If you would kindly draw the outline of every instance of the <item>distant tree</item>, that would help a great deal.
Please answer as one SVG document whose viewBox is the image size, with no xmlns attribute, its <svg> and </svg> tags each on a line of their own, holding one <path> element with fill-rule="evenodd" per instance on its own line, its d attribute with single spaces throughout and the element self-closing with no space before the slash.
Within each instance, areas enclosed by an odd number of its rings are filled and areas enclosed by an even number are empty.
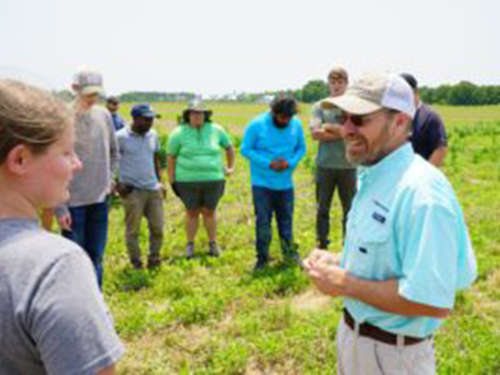
<svg viewBox="0 0 500 375">
<path fill-rule="evenodd" d="M 458 84 L 450 88 L 448 95 L 448 104 L 453 105 L 474 105 L 478 104 L 477 96 L 478 94 L 477 86 L 467 81 L 463 81 Z"/>
<path fill-rule="evenodd" d="M 304 85 L 302 89 L 296 91 L 295 93 L 296 99 L 303 102 L 310 103 L 315 102 L 328 96 L 329 94 L 329 90 L 328 86 L 326 82 L 322 80 L 311 80 Z"/>
</svg>

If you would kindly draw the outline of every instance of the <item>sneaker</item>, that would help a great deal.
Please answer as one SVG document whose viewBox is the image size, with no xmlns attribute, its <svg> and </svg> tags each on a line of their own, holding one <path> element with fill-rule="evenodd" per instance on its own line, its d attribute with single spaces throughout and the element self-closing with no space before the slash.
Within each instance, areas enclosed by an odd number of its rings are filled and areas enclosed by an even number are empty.
<svg viewBox="0 0 500 375">
<path fill-rule="evenodd" d="M 209 244 L 209 255 L 215 257 L 219 257 L 221 254 L 221 250 L 218 245 L 215 241 L 210 241 Z"/>
<path fill-rule="evenodd" d="M 317 248 L 323 250 L 327 250 L 330 242 L 329 240 L 318 240 L 317 243 Z"/>
<path fill-rule="evenodd" d="M 187 259 L 192 259 L 194 256 L 195 252 L 194 243 L 189 241 L 186 247 L 186 255 Z"/>
<path fill-rule="evenodd" d="M 159 268 L 161 264 L 161 259 L 159 258 L 150 258 L 148 261 L 148 268 L 149 270 L 153 270 Z"/>
<path fill-rule="evenodd" d="M 139 259 L 137 260 L 133 260 L 131 261 L 133 269 L 136 270 L 141 270 L 143 269 L 143 265 L 141 260 Z"/>
<path fill-rule="evenodd" d="M 268 261 L 260 259 L 258 259 L 254 267 L 254 272 L 264 271 L 263 270 L 267 268 Z"/>
</svg>

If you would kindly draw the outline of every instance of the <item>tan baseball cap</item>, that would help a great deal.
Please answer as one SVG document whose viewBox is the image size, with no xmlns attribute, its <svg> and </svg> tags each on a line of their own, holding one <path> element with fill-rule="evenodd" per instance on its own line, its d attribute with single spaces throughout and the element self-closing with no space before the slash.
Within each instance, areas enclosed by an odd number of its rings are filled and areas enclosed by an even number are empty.
<svg viewBox="0 0 500 375">
<path fill-rule="evenodd" d="M 413 91 L 406 81 L 398 75 L 389 73 L 368 73 L 363 75 L 350 86 L 344 95 L 323 100 L 320 104 L 322 109 L 329 109 L 337 107 L 347 112 L 358 115 L 363 115 L 372 113 L 383 108 L 396 110 L 406 114 L 413 119 L 416 110 Z"/>
<path fill-rule="evenodd" d="M 212 111 L 208 109 L 204 101 L 200 99 L 195 99 L 189 103 L 187 108 L 186 111 L 203 112 L 211 113 Z"/>
<path fill-rule="evenodd" d="M 81 70 L 76 73 L 73 78 L 73 83 L 77 88 L 79 92 L 83 95 L 104 94 L 103 83 L 103 79 L 101 74 L 95 71 L 84 69 L 86 70 Z"/>
</svg>

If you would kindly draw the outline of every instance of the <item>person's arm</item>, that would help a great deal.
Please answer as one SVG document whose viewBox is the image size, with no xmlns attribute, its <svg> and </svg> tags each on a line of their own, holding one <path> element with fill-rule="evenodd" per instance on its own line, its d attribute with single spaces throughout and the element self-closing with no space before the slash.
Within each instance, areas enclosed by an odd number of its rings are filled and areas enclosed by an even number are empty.
<svg viewBox="0 0 500 375">
<path fill-rule="evenodd" d="M 162 183 L 162 173 L 161 158 L 159 153 L 158 152 L 154 154 L 154 158 L 155 172 L 159 182 Z"/>
<path fill-rule="evenodd" d="M 438 318 L 446 318 L 450 313 L 450 309 L 431 306 L 410 301 L 402 297 L 399 293 L 399 284 L 398 280 L 377 281 L 365 280 L 354 277 L 347 272 L 336 265 L 330 264 L 316 264 L 312 262 L 305 262 L 306 268 L 309 275 L 319 290 L 325 294 L 335 297 L 344 297 L 358 300 L 379 309 L 390 313 L 407 316 L 428 316 Z"/>
<path fill-rule="evenodd" d="M 234 173 L 235 159 L 235 151 L 233 146 L 230 146 L 226 148 L 226 158 L 227 162 L 226 175 L 230 176 L 231 175 Z"/>
<path fill-rule="evenodd" d="M 289 165 L 290 168 L 295 169 L 300 161 L 302 159 L 306 152 L 306 144 L 304 134 L 302 127 L 302 123 L 298 120 L 297 121 L 297 133 L 298 141 L 293 154 L 292 158 L 288 161 Z"/>
<path fill-rule="evenodd" d="M 269 168 L 272 161 L 269 157 L 264 156 L 255 149 L 255 144 L 257 140 L 257 128 L 256 124 L 252 123 L 247 127 L 244 135 L 242 144 L 241 149 L 241 154 L 252 162 L 260 166 Z"/>
<path fill-rule="evenodd" d="M 444 164 L 444 160 L 447 154 L 448 149 L 447 146 L 441 146 L 435 150 L 431 155 L 429 159 L 429 162 L 435 166 L 439 168 L 440 167 Z"/>
<path fill-rule="evenodd" d="M 167 158 L 167 171 L 169 183 L 171 184 L 175 182 L 175 174 L 176 162 L 176 158 L 172 155 L 168 155 Z"/>
<path fill-rule="evenodd" d="M 342 138 L 342 129 L 340 125 L 327 123 L 324 120 L 323 111 L 318 104 L 315 104 L 312 109 L 311 115 L 310 126 L 311 135 L 313 140 L 321 142 L 329 142 L 337 140 Z"/>
<path fill-rule="evenodd" d="M 167 149 L 167 174 L 169 183 L 172 184 L 175 182 L 176 162 L 178 156 L 181 151 L 180 128 L 176 128 L 170 135 L 168 140 Z"/>
<path fill-rule="evenodd" d="M 330 142 L 338 140 L 343 138 L 342 133 L 342 129 L 341 125 L 335 124 L 331 124 L 327 123 L 320 127 L 315 127 L 311 129 L 311 135 L 313 140 L 321 142 Z"/>
<path fill-rule="evenodd" d="M 117 374 L 116 369 L 114 365 L 111 366 L 106 368 L 98 371 L 97 374 L 100 375 L 115 375 Z"/>
<path fill-rule="evenodd" d="M 118 169 L 119 157 L 120 157 L 119 152 L 119 148 L 115 130 L 113 122 L 111 115 L 107 114 L 106 118 L 107 118 L 108 131 L 109 135 L 110 159 L 110 175 L 113 177 L 116 173 Z"/>
</svg>

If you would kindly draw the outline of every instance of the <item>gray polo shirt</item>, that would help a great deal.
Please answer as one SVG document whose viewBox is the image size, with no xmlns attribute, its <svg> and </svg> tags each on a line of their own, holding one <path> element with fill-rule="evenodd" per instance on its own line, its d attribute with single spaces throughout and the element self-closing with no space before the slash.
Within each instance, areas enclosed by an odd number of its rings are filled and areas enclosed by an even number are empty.
<svg viewBox="0 0 500 375">
<path fill-rule="evenodd" d="M 76 134 L 76 138 L 75 151 L 81 161 L 83 166 L 82 170 L 76 173 L 70 185 L 70 199 L 66 206 L 72 207 L 76 207 L 89 205 L 104 202 L 109 192 L 113 175 L 116 171 L 118 164 L 119 152 L 113 122 L 110 113 L 103 107 L 94 105 L 85 113 L 76 114 L 76 120 L 75 124 Z M 57 211 L 58 216 L 65 212 L 65 207 L 60 207 Z"/>
<path fill-rule="evenodd" d="M 119 171 L 119 181 L 131 185 L 139 189 L 154 191 L 158 190 L 161 186 L 156 173 L 154 158 L 156 153 L 160 150 L 159 140 L 156 131 L 152 128 L 148 133 L 141 135 L 133 132 L 129 126 L 120 130 L 117 134 L 117 138 L 120 152 Z"/>
<path fill-rule="evenodd" d="M 97 285 L 94 270 L 89 258 L 77 245 L 61 237 L 42 230 L 35 221 L 24 219 L 0 219 L 0 374 L 17 375 L 95 375 L 97 371 L 115 364 L 124 353 L 124 349 L 115 332 L 112 320 Z"/>
<path fill-rule="evenodd" d="M 318 152 L 316 158 L 316 165 L 321 168 L 342 169 L 353 169 L 355 168 L 347 161 L 345 153 L 345 144 L 342 138 L 331 142 L 319 142 Z M 320 102 L 318 102 L 313 105 L 310 126 L 311 130 L 318 128 L 322 128 L 326 123 L 337 124 L 339 123 L 340 109 L 335 108 L 326 110 L 320 107 Z"/>
</svg>

